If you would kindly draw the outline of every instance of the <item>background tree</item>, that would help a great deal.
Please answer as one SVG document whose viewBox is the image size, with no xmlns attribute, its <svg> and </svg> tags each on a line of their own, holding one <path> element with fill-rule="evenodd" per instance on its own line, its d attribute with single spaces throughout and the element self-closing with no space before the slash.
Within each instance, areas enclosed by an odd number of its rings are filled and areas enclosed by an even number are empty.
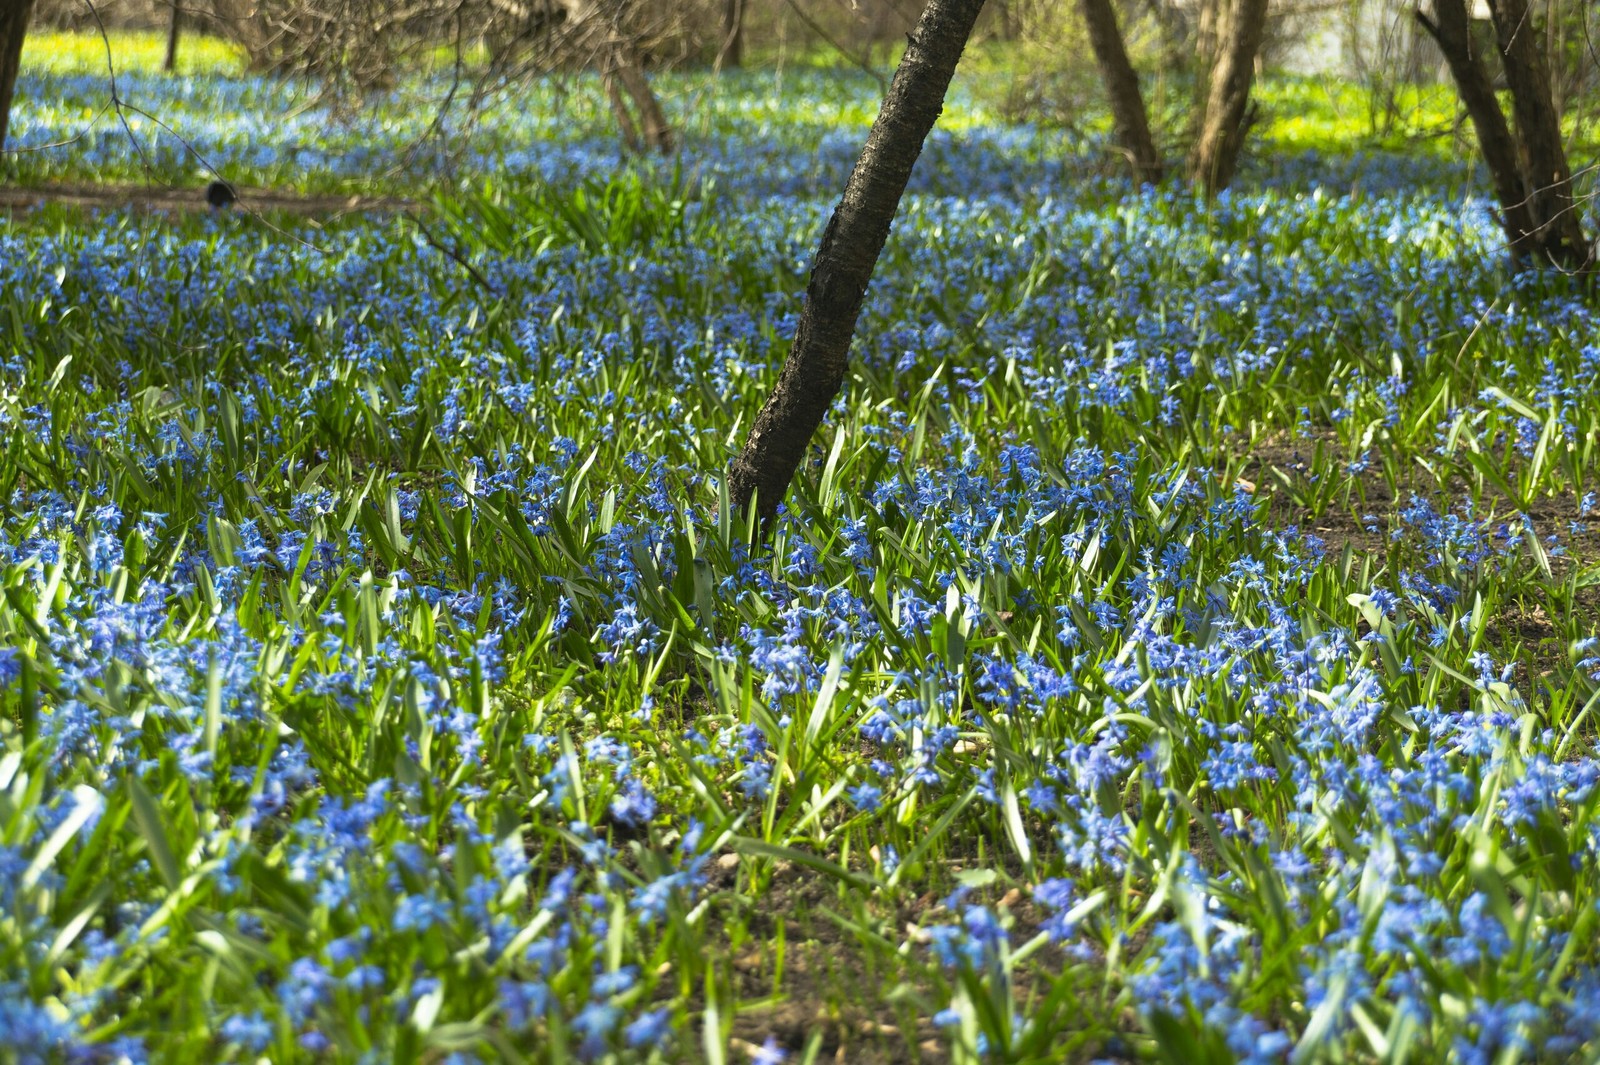
<svg viewBox="0 0 1600 1065">
<path fill-rule="evenodd" d="M 1250 99 L 1255 70 L 1269 33 L 1269 0 L 1205 0 L 1198 4 L 1174 7 L 1169 0 L 1151 0 L 1142 8 L 1146 22 L 1154 21 L 1162 42 L 1161 65 L 1168 70 L 1194 71 L 1193 134 L 1188 170 L 1188 177 L 1211 196 L 1231 183 L 1255 112 Z M 1140 182 L 1158 182 L 1166 169 L 1152 131 L 1148 111 L 1113 0 L 1077 0 L 1113 119 L 1117 142 Z M 1302 4 L 1278 0 L 1279 22 L 1305 14 Z"/>
<path fill-rule="evenodd" d="M 1594 250 L 1584 230 L 1560 130 L 1560 115 L 1554 101 L 1542 35 L 1526 0 L 1488 0 L 1502 70 L 1511 98 L 1515 126 L 1509 125 L 1494 90 L 1492 76 L 1479 51 L 1464 0 L 1435 0 L 1432 18 L 1419 8 L 1415 17 L 1440 48 L 1475 131 L 1482 156 L 1491 174 L 1500 208 L 1500 219 L 1514 263 L 1525 266 L 1546 262 L 1569 270 L 1590 270 L 1594 265 Z"/>
<path fill-rule="evenodd" d="M 743 61 L 743 24 L 745 16 L 745 0 L 724 0 L 723 19 L 723 39 L 717 58 L 717 66 L 740 67 Z"/>
<path fill-rule="evenodd" d="M 166 48 L 163 63 L 164 72 L 170 73 L 175 71 L 181 29 L 182 9 L 180 2 L 174 0 L 171 9 Z"/>
<path fill-rule="evenodd" d="M 1254 112 L 1250 98 L 1256 62 L 1265 36 L 1268 0 L 1234 0 L 1226 6 L 1216 52 L 1190 158 L 1190 179 L 1210 196 L 1231 184 Z"/>
<path fill-rule="evenodd" d="M 637 44 L 624 27 L 617 3 L 606 4 L 603 0 L 578 0 L 568 7 L 568 21 L 578 36 L 567 45 L 594 57 L 625 144 L 634 152 L 653 151 L 666 155 L 674 150 L 674 134 L 642 68 Z"/>
<path fill-rule="evenodd" d="M 18 73 L 25 34 L 32 14 L 33 0 L 0 0 L 0 149 L 5 146 L 8 129 L 10 109 Z"/>
<path fill-rule="evenodd" d="M 388 0 L 256 0 L 247 17 L 231 18 L 219 13 L 217 23 L 242 46 L 255 69 L 314 78 L 332 98 L 358 98 L 368 91 L 390 88 L 407 69 L 426 69 L 441 44 L 454 46 L 457 79 L 468 83 L 463 98 L 527 78 L 565 70 L 597 69 L 625 143 L 633 150 L 672 151 L 674 135 L 646 74 L 646 56 L 666 54 L 692 33 L 691 19 L 708 11 L 712 0 L 683 4 L 621 0 L 419 0 L 401 5 Z M 468 62 L 466 53 L 480 41 L 487 44 L 491 59 L 487 66 Z M 246 0 L 214 0 L 220 6 L 236 7 Z"/>
<path fill-rule="evenodd" d="M 795 339 L 776 385 L 763 406 L 728 474 L 733 502 L 743 510 L 754 500 L 765 525 L 772 519 L 827 410 L 843 385 L 849 348 L 867 288 L 922 145 L 942 110 L 944 97 L 984 0 L 927 0 L 841 198 L 826 227 L 813 263 Z"/>
<path fill-rule="evenodd" d="M 1129 58 L 1112 0 L 1080 0 L 1080 7 L 1111 109 L 1118 144 L 1127 157 L 1137 183 L 1160 183 L 1164 172 L 1164 166 L 1151 134 L 1148 117 L 1137 74 Z"/>
</svg>

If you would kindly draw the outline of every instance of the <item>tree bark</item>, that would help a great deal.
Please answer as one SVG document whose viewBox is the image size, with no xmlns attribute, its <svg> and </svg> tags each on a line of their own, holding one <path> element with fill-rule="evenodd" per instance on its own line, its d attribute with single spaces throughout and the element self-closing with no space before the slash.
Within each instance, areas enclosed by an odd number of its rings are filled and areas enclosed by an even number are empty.
<svg viewBox="0 0 1600 1065">
<path fill-rule="evenodd" d="M 181 7 L 178 0 L 173 1 L 163 66 L 163 71 L 170 74 L 175 70 L 176 64 L 181 25 Z"/>
<path fill-rule="evenodd" d="M 1209 88 L 1190 162 L 1191 180 L 1202 187 L 1210 197 L 1231 183 L 1251 120 L 1250 97 L 1256 59 L 1264 36 L 1268 0 L 1236 0 L 1231 5 L 1216 61 L 1211 73 Z"/>
<path fill-rule="evenodd" d="M 1000 37 L 1007 42 L 1015 42 L 1021 38 L 1021 21 L 1016 11 L 1017 0 L 998 0 L 999 11 L 998 20 L 1000 24 Z"/>
<path fill-rule="evenodd" d="M 662 155 L 671 155 L 675 147 L 674 134 L 645 75 L 631 49 L 625 42 L 614 40 L 609 45 L 603 68 L 603 81 L 625 143 L 634 152 L 654 151 Z"/>
<path fill-rule="evenodd" d="M 0 0 L 0 148 L 4 148 L 9 126 L 9 115 L 20 64 L 21 51 L 33 7 L 33 0 Z"/>
<path fill-rule="evenodd" d="M 674 134 L 644 72 L 634 43 L 628 36 L 620 22 L 621 5 L 614 0 L 568 0 L 566 21 L 575 33 L 586 35 L 590 52 L 602 75 L 602 81 L 625 144 L 634 152 L 655 151 L 669 156 L 676 146 Z"/>
<path fill-rule="evenodd" d="M 1490 0 L 1490 10 L 1511 95 L 1528 198 L 1541 250 L 1556 264 L 1575 269 L 1587 267 L 1592 257 L 1572 190 L 1571 174 L 1565 152 L 1548 70 L 1538 33 L 1526 0 Z"/>
<path fill-rule="evenodd" d="M 849 347 L 869 283 L 921 148 L 942 110 L 944 97 L 984 0 L 930 0 L 924 8 L 842 196 L 825 229 L 812 266 L 797 333 L 777 383 L 757 417 L 744 446 L 729 468 L 730 499 L 743 510 L 753 500 L 766 528 L 770 525 L 814 434 L 843 383 Z"/>
<path fill-rule="evenodd" d="M 267 69 L 272 65 L 269 50 L 273 35 L 266 18 L 262 16 L 253 0 L 212 0 L 207 6 L 207 21 L 242 48 L 252 69 Z"/>
<path fill-rule="evenodd" d="M 1494 91 L 1491 77 L 1473 48 L 1468 12 L 1464 0 L 1435 0 L 1432 20 L 1420 10 L 1414 12 L 1419 23 L 1437 43 L 1451 73 L 1478 140 L 1480 152 L 1490 172 L 1500 207 L 1500 220 L 1513 259 L 1521 263 L 1535 252 L 1537 243 L 1533 218 L 1519 163 L 1519 150 Z"/>
<path fill-rule="evenodd" d="M 716 61 L 718 67 L 741 67 L 743 58 L 743 26 L 745 11 L 745 0 L 724 0 L 723 19 L 723 40 Z"/>
<path fill-rule="evenodd" d="M 1196 54 L 1201 78 L 1209 74 L 1215 67 L 1220 52 L 1222 27 L 1226 24 L 1229 7 L 1228 0 L 1200 0 L 1195 42 Z"/>
<path fill-rule="evenodd" d="M 1112 0 L 1080 0 L 1080 6 L 1088 31 L 1091 46 L 1104 84 L 1113 117 L 1117 142 L 1127 157 L 1139 184 L 1157 184 L 1163 179 L 1164 165 L 1152 137 L 1137 75 L 1128 56 Z"/>
<path fill-rule="evenodd" d="M 1494 92 L 1490 73 L 1474 50 L 1465 0 L 1435 0 L 1432 20 L 1419 9 L 1415 17 L 1441 49 L 1477 135 L 1480 151 L 1491 175 L 1513 264 L 1519 267 L 1546 263 L 1576 272 L 1594 269 L 1594 257 L 1572 191 L 1571 176 L 1561 137 L 1559 115 L 1552 98 L 1548 71 L 1525 0 L 1490 0 L 1491 15 L 1516 119 L 1514 134 Z"/>
</svg>

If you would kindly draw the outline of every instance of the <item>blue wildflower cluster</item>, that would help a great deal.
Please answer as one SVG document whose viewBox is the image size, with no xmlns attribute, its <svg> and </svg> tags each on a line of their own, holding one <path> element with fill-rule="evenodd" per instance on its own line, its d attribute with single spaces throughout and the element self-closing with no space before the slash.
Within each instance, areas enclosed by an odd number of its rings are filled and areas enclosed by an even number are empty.
<svg viewBox="0 0 1600 1065">
<path fill-rule="evenodd" d="M 851 375 L 770 539 L 753 546 L 721 478 L 793 335 L 804 263 L 856 138 L 814 126 L 860 103 L 864 89 L 817 73 L 771 111 L 742 80 L 687 143 L 679 227 L 609 227 L 619 198 L 576 196 L 536 243 L 461 233 L 469 274 L 404 221 L 377 216 L 269 229 L 238 216 L 18 213 L 0 226 L 0 941 L 0 1046 L 24 1061 L 578 1061 L 778 1060 L 827 1038 L 870 1061 L 929 1041 L 956 1060 L 1582 1060 L 1600 1052 L 1600 633 L 1594 631 L 1600 315 L 1558 280 L 1505 278 L 1484 201 L 1404 161 L 1299 159 L 1216 203 L 1073 177 L 1054 134 L 978 123 L 932 144 L 865 306 Z M 291 85 L 209 79 L 203 151 L 249 172 L 342 179 L 405 153 L 406 122 L 330 132 L 313 108 L 282 121 Z M 468 170 L 563 189 L 585 172 L 635 166 L 522 111 L 490 116 Z M 62 139 L 41 93 L 93 96 L 95 82 L 25 78 L 16 129 L 25 146 Z M 96 133 L 17 165 L 125 168 L 125 139 Z M 785 997 L 804 1006 L 815 1038 L 775 1023 Z"/>
</svg>

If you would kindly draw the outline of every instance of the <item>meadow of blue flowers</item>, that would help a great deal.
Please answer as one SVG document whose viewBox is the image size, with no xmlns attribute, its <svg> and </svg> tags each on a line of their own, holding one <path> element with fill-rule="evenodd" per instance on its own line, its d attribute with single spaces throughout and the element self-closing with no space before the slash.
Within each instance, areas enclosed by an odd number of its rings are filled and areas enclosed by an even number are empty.
<svg viewBox="0 0 1600 1065">
<path fill-rule="evenodd" d="M 341 126 L 290 87 L 241 78 L 122 77 L 122 94 L 179 129 L 208 163 L 241 180 L 346 188 L 368 176 L 443 189 L 429 230 L 398 214 L 318 220 L 36 209 L 0 221 L 0 1045 L 17 1062 L 373 1061 L 1565 1062 L 1600 1054 L 1599 609 L 1600 315 L 1558 278 L 1511 278 L 1470 176 L 1440 163 L 1350 156 L 1277 160 L 1213 205 L 1082 173 L 1083 148 L 964 109 L 927 151 L 868 300 L 850 377 L 772 539 L 754 548 L 720 481 L 793 333 L 808 255 L 852 157 L 876 87 L 841 74 L 665 83 L 703 117 L 675 164 L 623 161 L 585 85 L 542 88 L 485 115 L 478 150 L 413 152 L 417 115 L 395 106 Z M 109 126 L 85 138 L 38 101 L 106 91 L 91 75 L 24 75 L 15 130 L 25 144 L 70 143 L 13 160 L 13 177 L 196 167 L 188 148 Z"/>
</svg>

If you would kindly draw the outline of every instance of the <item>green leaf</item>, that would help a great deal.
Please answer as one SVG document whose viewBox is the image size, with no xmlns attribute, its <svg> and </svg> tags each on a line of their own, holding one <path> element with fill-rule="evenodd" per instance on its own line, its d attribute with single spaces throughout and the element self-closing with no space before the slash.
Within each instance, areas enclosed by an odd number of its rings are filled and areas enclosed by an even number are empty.
<svg viewBox="0 0 1600 1065">
<path fill-rule="evenodd" d="M 165 821 L 156 802 L 137 777 L 130 774 L 124 778 L 124 785 L 127 789 L 131 800 L 133 817 L 148 847 L 153 864 L 170 891 L 176 890 L 181 883 L 182 875 L 171 846 Z"/>
<path fill-rule="evenodd" d="M 74 835 L 103 810 L 103 799 L 99 793 L 86 785 L 75 785 L 71 792 L 73 802 L 66 815 L 54 829 L 39 849 L 21 877 L 20 886 L 24 892 L 31 891 Z"/>
<path fill-rule="evenodd" d="M 728 847 L 735 852 L 747 856 L 769 858 L 804 866 L 856 889 L 871 892 L 875 886 L 872 879 L 850 871 L 830 860 L 801 850 L 752 838 L 736 836 L 729 840 Z"/>
</svg>

